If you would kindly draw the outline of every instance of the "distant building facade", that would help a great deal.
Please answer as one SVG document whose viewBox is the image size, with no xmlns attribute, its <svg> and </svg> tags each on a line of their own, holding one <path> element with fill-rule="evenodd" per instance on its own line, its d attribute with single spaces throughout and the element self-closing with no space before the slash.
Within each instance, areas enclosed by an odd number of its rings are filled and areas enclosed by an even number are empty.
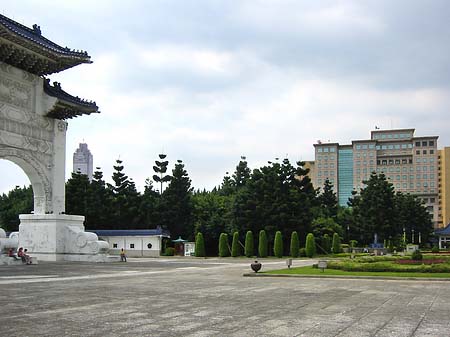
<svg viewBox="0 0 450 337">
<path fill-rule="evenodd" d="M 438 217 L 439 227 L 444 227 L 450 223 L 450 147 L 445 147 L 439 151 L 438 156 L 438 176 L 439 208 Z"/>
<path fill-rule="evenodd" d="M 415 129 L 393 129 L 389 130 L 376 130 L 371 132 L 371 138 L 364 140 L 354 140 L 348 145 L 341 145 L 337 143 L 320 143 L 314 144 L 315 150 L 315 169 L 313 183 L 315 188 L 322 188 L 326 178 L 334 184 L 334 192 L 338 195 L 339 204 L 345 206 L 353 190 L 359 191 L 364 185 L 363 181 L 368 180 L 372 172 L 383 173 L 393 185 L 396 191 L 416 195 L 425 202 L 427 209 L 433 216 L 434 226 L 438 227 L 438 165 L 437 136 L 415 137 Z"/>
<path fill-rule="evenodd" d="M 88 176 L 89 180 L 92 181 L 93 173 L 93 157 L 86 143 L 80 143 L 78 149 L 74 152 L 73 157 L 73 173 L 79 172 Z"/>
</svg>

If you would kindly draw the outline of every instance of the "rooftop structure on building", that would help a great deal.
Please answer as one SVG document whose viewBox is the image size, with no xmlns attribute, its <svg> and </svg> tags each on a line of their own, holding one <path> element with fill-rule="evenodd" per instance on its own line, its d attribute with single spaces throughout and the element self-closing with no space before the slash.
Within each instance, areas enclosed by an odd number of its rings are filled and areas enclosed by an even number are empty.
<svg viewBox="0 0 450 337">
<path fill-rule="evenodd" d="M 364 187 L 364 181 L 368 180 L 372 172 L 383 173 L 393 185 L 396 191 L 417 195 L 425 202 L 429 211 L 433 216 L 435 226 L 437 226 L 438 212 L 438 157 L 437 144 L 438 136 L 415 136 L 415 129 L 398 129 L 382 130 L 378 129 L 371 132 L 371 139 L 354 140 L 349 144 L 330 143 L 319 142 L 315 144 L 314 187 L 321 188 L 327 178 L 332 182 L 340 204 L 345 206 L 354 191 L 358 191 Z"/>
<path fill-rule="evenodd" d="M 74 152 L 73 157 L 73 173 L 79 173 L 87 175 L 90 181 L 92 181 L 93 175 L 93 156 L 88 148 L 88 145 L 85 143 L 80 143 L 78 149 Z"/>
</svg>

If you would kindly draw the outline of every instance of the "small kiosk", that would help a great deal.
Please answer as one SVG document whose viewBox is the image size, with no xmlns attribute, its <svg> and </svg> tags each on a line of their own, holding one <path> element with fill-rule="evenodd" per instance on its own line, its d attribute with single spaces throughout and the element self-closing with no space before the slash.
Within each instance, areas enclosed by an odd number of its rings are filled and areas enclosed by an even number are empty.
<svg viewBox="0 0 450 337">
<path fill-rule="evenodd" d="M 179 238 L 171 241 L 174 243 L 175 251 L 175 255 L 180 256 L 194 256 L 195 254 L 195 242 L 190 242 L 181 238 L 181 236 L 179 236 Z"/>
</svg>

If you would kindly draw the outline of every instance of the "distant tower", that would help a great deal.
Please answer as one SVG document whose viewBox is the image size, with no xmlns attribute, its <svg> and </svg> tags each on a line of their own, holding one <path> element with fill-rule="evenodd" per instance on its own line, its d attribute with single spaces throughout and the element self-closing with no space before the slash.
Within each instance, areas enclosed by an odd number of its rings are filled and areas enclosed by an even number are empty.
<svg viewBox="0 0 450 337">
<path fill-rule="evenodd" d="M 89 180 L 92 181 L 93 171 L 93 157 L 86 143 L 80 143 L 78 149 L 74 152 L 73 157 L 73 172 L 79 172 L 88 176 Z"/>
</svg>

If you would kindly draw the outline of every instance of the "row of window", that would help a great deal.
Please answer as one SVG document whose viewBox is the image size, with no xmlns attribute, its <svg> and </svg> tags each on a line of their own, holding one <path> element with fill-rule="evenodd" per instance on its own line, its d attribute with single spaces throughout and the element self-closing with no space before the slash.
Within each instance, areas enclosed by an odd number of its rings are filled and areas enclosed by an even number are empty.
<svg viewBox="0 0 450 337">
<path fill-rule="evenodd" d="M 411 164 L 413 163 L 412 159 L 385 159 L 381 160 L 377 160 L 377 165 L 392 165 L 407 164 Z"/>
<path fill-rule="evenodd" d="M 416 155 L 420 155 L 421 153 L 421 151 L 420 150 L 416 150 Z M 432 149 L 430 149 L 429 152 L 429 154 L 434 154 L 434 150 Z M 422 150 L 422 154 L 426 155 L 427 154 L 427 150 Z"/>
<path fill-rule="evenodd" d="M 402 133 L 398 134 L 396 133 L 394 134 L 374 134 L 373 137 L 375 139 L 405 139 L 412 138 L 412 133 Z"/>
<path fill-rule="evenodd" d="M 425 146 L 433 147 L 434 145 L 434 141 L 430 140 L 431 141 L 416 141 L 415 143 L 415 147 L 427 147 Z"/>
<path fill-rule="evenodd" d="M 389 150 L 412 149 L 413 147 L 412 143 L 407 143 L 409 144 L 404 143 L 406 144 L 390 144 L 376 145 L 376 149 L 379 150 Z"/>
<path fill-rule="evenodd" d="M 335 147 L 319 147 L 317 151 L 320 153 L 325 152 L 323 153 L 327 153 L 329 152 L 334 153 L 335 151 Z"/>
<path fill-rule="evenodd" d="M 418 174 L 416 176 L 412 175 L 409 175 L 409 180 L 414 180 L 415 177 L 417 180 L 424 179 L 422 180 L 430 179 L 434 179 L 434 175 L 422 174 L 424 175 Z M 394 176 L 388 175 L 388 179 L 392 179 L 396 178 L 396 180 L 408 180 L 408 175 L 398 175 Z M 434 186 L 434 181 L 433 183 L 433 188 Z"/>
<path fill-rule="evenodd" d="M 433 157 L 429 158 L 424 157 L 420 158 L 416 158 L 416 163 L 425 163 L 429 162 L 430 163 L 434 163 L 434 159 Z"/>
<path fill-rule="evenodd" d="M 356 150 L 360 150 L 375 149 L 375 144 L 358 144 L 354 147 L 356 147 Z"/>
</svg>

